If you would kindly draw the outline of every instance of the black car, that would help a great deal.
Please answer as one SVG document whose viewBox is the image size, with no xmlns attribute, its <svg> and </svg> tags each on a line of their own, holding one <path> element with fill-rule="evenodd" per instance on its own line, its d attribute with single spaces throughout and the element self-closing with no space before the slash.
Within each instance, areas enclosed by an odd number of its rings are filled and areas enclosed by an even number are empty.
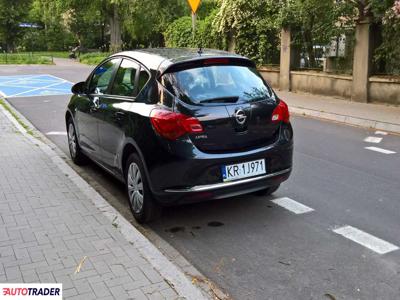
<svg viewBox="0 0 400 300">
<path fill-rule="evenodd" d="M 227 52 L 212 50 L 176 49 L 163 48 L 123 52 L 111 56 L 97 66 L 87 80 L 76 84 L 72 89 L 73 94 L 66 113 L 69 148 L 73 162 L 82 164 L 88 157 L 126 184 L 130 207 L 135 218 L 140 222 L 150 221 L 159 214 L 161 206 L 224 198 L 247 193 L 270 194 L 277 190 L 280 184 L 288 178 L 292 169 L 293 135 L 287 104 L 280 99 L 258 73 L 255 64 L 247 58 Z"/>
</svg>

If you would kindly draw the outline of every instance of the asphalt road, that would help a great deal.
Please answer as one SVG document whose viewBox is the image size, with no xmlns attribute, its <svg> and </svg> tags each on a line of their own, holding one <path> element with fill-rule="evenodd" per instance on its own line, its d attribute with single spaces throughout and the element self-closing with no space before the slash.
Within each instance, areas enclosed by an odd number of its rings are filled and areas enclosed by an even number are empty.
<svg viewBox="0 0 400 300">
<path fill-rule="evenodd" d="M 271 197 L 244 196 L 204 203 L 166 209 L 161 219 L 149 225 L 151 229 L 173 246 L 205 275 L 236 299 L 400 299 L 400 250 L 391 247 L 400 245 L 400 136 L 381 136 L 367 130 L 301 117 L 292 117 L 295 134 L 294 170 L 291 178 Z M 12 98 L 10 102 L 43 133 L 65 131 L 64 110 L 69 96 Z M 93 164 L 80 169 L 81 174 L 103 193 L 117 209 L 130 219 L 123 187 Z M 89 67 L 75 66 L 56 67 L 8 69 L 1 68 L 0 75 L 44 73 L 53 75 L 75 82 L 84 79 L 90 71 Z M 50 139 L 67 153 L 66 136 L 50 134 Z M 392 150 L 398 153 L 390 155 L 364 149 L 367 145 Z M 368 136 L 382 137 L 380 144 L 371 144 L 363 141 Z M 285 208 L 278 204 L 285 205 L 281 197 L 287 197 L 295 201 Z M 310 209 L 305 213 L 296 214 L 292 212 L 305 207 Z M 350 231 L 343 233 L 342 226 L 351 225 Z M 352 227 L 362 231 L 351 232 Z M 334 231 L 348 235 L 349 239 Z M 385 254 L 377 253 L 386 251 L 395 250 Z"/>
</svg>

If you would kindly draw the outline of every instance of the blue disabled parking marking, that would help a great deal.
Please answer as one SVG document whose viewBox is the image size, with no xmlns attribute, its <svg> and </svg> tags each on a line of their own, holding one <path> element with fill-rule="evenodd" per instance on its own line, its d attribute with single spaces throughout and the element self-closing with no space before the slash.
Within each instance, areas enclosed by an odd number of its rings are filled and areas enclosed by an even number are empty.
<svg viewBox="0 0 400 300">
<path fill-rule="evenodd" d="M 71 88 L 73 84 L 70 82 L 61 78 L 51 75 L 45 74 L 40 75 L 22 75 L 4 76 L 0 76 L 0 95 L 8 98 L 21 97 L 47 96 L 52 95 L 66 95 L 71 94 Z"/>
</svg>

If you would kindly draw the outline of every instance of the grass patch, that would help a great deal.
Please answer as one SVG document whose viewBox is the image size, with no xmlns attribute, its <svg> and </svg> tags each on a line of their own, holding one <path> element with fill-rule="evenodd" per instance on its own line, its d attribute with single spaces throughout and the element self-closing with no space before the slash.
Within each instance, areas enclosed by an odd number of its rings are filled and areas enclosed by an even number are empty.
<svg viewBox="0 0 400 300">
<path fill-rule="evenodd" d="M 79 61 L 82 63 L 90 65 L 96 65 L 98 64 L 110 55 L 110 53 L 95 52 L 91 53 L 81 54 L 79 58 Z"/>
<path fill-rule="evenodd" d="M 34 52 L 34 55 L 38 55 L 51 57 L 58 58 L 69 58 L 69 54 L 71 54 L 67 51 L 41 51 L 37 52 Z"/>
<path fill-rule="evenodd" d="M 35 53 L 0 53 L 0 64 L 53 64 L 53 60 L 52 56 L 48 55 L 44 55 Z"/>
<path fill-rule="evenodd" d="M 33 132 L 32 131 L 19 117 L 4 101 L 4 100 L 0 98 L 0 105 L 4 107 L 4 109 L 8 111 L 17 121 L 26 131 L 29 134 L 33 136 Z"/>
</svg>

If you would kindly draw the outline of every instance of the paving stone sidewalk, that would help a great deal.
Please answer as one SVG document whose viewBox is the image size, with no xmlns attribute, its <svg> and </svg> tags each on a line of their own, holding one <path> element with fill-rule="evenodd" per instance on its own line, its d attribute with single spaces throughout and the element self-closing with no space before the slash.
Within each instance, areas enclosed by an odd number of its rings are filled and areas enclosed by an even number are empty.
<svg viewBox="0 0 400 300">
<path fill-rule="evenodd" d="M 129 243 L 124 237 L 81 191 L 54 163 L 41 149 L 17 130 L 0 109 L 0 283 L 63 283 L 63 295 L 65 299 L 182 299 L 177 293 L 140 253 L 134 243 Z M 75 274 L 78 264 L 84 259 L 80 272 Z"/>
</svg>

